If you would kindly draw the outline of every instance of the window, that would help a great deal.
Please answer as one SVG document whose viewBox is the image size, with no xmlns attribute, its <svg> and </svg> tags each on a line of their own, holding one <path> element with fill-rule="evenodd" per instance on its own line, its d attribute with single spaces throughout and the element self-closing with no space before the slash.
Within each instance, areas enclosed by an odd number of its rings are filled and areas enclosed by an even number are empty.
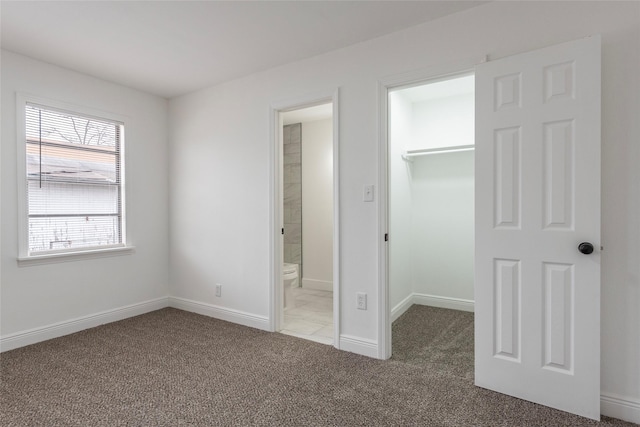
<svg viewBox="0 0 640 427">
<path fill-rule="evenodd" d="M 26 212 L 22 219 L 25 224 L 21 245 L 21 255 L 25 257 L 62 254 L 125 247 L 123 166 L 123 150 L 124 128 L 123 122 L 106 119 L 26 101 L 21 105 L 24 110 L 24 138 L 20 141 L 24 155 L 24 169 Z"/>
</svg>

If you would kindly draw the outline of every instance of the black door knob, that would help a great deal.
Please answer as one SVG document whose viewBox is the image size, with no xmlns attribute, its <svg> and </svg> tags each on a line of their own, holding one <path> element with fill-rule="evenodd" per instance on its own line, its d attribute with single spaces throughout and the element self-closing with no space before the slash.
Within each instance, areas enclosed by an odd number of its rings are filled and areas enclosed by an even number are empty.
<svg viewBox="0 0 640 427">
<path fill-rule="evenodd" d="M 583 254 L 588 254 L 586 255 L 593 253 L 594 249 L 594 247 L 591 243 L 587 242 L 583 242 L 578 245 L 578 250 Z"/>
</svg>

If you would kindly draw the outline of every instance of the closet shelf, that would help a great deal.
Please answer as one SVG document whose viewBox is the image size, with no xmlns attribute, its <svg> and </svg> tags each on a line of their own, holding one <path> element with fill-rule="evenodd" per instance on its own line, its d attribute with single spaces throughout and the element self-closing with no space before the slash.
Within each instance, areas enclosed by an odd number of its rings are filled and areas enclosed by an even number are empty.
<svg viewBox="0 0 640 427">
<path fill-rule="evenodd" d="M 412 161 L 412 157 L 427 155 L 447 153 L 455 152 L 470 151 L 475 149 L 475 145 L 462 145 L 447 147 L 442 147 L 425 149 L 409 150 L 402 154 L 402 158 L 407 161 Z"/>
</svg>

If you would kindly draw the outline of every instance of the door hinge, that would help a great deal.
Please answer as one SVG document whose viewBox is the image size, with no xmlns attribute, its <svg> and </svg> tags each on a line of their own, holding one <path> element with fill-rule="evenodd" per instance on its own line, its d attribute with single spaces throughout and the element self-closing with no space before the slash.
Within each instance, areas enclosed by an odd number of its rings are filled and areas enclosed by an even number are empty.
<svg viewBox="0 0 640 427">
<path fill-rule="evenodd" d="M 387 242 L 389 237 L 388 233 L 385 233 L 384 237 L 384 241 Z"/>
</svg>

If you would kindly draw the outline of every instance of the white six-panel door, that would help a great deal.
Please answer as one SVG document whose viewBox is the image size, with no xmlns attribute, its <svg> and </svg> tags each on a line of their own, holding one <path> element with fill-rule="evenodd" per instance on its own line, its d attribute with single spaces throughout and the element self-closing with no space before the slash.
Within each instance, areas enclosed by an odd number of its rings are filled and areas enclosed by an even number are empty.
<svg viewBox="0 0 640 427">
<path fill-rule="evenodd" d="M 600 411 L 600 38 L 596 36 L 481 64 L 476 69 L 476 134 L 475 373 L 476 385 L 598 420 Z M 591 243 L 595 250 L 590 254 L 582 254 L 577 247 L 583 242 Z"/>
</svg>

